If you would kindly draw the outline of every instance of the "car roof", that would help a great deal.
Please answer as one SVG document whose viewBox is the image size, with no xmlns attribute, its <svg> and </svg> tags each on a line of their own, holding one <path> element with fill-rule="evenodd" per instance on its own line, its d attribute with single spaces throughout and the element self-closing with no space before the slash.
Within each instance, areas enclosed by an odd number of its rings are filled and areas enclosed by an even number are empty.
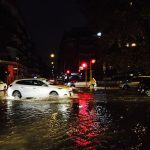
<svg viewBox="0 0 150 150">
<path fill-rule="evenodd" d="M 14 82 L 26 80 L 38 80 L 43 81 L 44 77 L 43 79 L 41 78 L 25 78 L 21 79 L 18 79 L 14 81 Z"/>
<path fill-rule="evenodd" d="M 37 80 L 38 79 L 39 81 L 39 78 L 23 78 L 21 79 L 16 79 L 19 80 Z"/>
</svg>

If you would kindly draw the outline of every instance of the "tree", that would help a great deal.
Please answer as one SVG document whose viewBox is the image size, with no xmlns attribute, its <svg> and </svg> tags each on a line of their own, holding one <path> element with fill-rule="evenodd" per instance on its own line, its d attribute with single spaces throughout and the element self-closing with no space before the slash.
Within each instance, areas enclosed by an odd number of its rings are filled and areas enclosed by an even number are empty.
<svg viewBox="0 0 150 150">
<path fill-rule="evenodd" d="M 137 68 L 142 67 L 146 70 L 150 65 L 150 47 L 149 43 L 150 35 L 150 23 L 149 25 L 150 17 L 150 2 L 145 0 L 134 0 L 136 1 L 128 0 L 107 0 L 103 1 L 95 0 L 77 0 L 83 13 L 87 18 L 89 20 L 89 24 L 92 28 L 96 28 L 102 31 L 103 35 L 101 40 L 96 41 L 96 46 L 98 46 L 102 49 L 99 54 L 99 59 L 104 59 L 105 63 L 110 64 L 114 66 L 119 69 L 126 69 L 129 65 Z M 132 43 L 136 43 L 136 47 L 131 47 Z"/>
</svg>

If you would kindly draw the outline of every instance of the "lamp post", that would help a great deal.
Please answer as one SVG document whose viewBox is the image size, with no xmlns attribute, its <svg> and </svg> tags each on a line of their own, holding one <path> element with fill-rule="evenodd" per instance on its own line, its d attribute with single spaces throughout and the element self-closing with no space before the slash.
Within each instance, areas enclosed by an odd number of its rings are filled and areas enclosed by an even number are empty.
<svg viewBox="0 0 150 150">
<path fill-rule="evenodd" d="M 17 79 L 19 79 L 19 57 L 16 57 L 17 67 Z"/>
<path fill-rule="evenodd" d="M 51 70 L 52 78 L 54 78 L 54 68 L 55 68 L 54 64 L 55 54 L 53 53 L 50 54 L 51 66 Z"/>
</svg>

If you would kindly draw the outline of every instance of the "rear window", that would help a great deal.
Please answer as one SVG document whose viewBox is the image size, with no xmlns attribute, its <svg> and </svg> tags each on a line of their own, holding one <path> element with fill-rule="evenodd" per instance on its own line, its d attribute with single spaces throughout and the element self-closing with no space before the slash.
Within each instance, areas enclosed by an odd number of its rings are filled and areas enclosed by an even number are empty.
<svg viewBox="0 0 150 150">
<path fill-rule="evenodd" d="M 75 75 L 74 76 L 70 76 L 69 79 L 69 81 L 79 81 L 80 80 L 79 76 Z"/>
<path fill-rule="evenodd" d="M 45 84 L 46 83 L 44 83 L 41 81 L 37 80 L 33 80 L 33 84 L 31 85 L 40 86 L 41 86 Z"/>
<path fill-rule="evenodd" d="M 45 83 L 39 80 L 19 80 L 21 81 L 17 81 L 16 84 L 27 85 L 41 86 L 45 84 Z"/>
<path fill-rule="evenodd" d="M 19 80 L 21 81 L 17 81 L 16 84 L 28 85 L 32 85 L 32 80 Z"/>
</svg>

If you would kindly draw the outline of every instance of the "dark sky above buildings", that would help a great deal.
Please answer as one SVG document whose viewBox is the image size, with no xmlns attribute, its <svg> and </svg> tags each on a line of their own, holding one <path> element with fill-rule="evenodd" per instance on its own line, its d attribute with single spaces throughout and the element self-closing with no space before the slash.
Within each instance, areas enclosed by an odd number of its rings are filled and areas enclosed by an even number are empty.
<svg viewBox="0 0 150 150">
<path fill-rule="evenodd" d="M 64 31 L 68 30 L 74 27 L 77 27 L 84 26 L 86 23 L 85 19 L 81 13 L 79 9 L 79 7 L 75 1 L 76 0 L 18 0 L 19 7 L 22 14 L 28 31 L 31 35 L 31 37 L 36 47 L 39 54 L 42 53 L 44 59 L 48 59 L 48 56 L 50 52 L 54 50 L 58 50 L 61 39 L 63 35 Z"/>
</svg>

